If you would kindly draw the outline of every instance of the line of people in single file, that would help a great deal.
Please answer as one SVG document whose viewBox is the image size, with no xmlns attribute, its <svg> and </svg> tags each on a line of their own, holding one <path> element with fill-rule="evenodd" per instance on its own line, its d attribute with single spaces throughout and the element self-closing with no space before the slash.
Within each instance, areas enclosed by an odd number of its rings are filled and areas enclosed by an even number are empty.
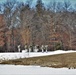
<svg viewBox="0 0 76 75">
<path fill-rule="evenodd" d="M 47 52 L 48 50 L 48 45 L 42 45 L 40 48 L 38 45 L 32 46 L 25 45 L 24 48 L 24 50 L 21 50 L 21 45 L 18 45 L 18 52 L 22 52 L 20 51 L 25 52 L 31 52 L 33 49 L 33 52 L 39 52 L 40 49 L 42 53 L 43 52 Z"/>
</svg>

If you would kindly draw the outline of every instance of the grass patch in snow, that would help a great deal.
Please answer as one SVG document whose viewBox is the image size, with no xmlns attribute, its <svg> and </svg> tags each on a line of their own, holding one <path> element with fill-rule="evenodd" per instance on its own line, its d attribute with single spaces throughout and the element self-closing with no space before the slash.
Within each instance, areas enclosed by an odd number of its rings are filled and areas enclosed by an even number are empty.
<svg viewBox="0 0 76 75">
<path fill-rule="evenodd" d="M 69 53 L 65 54 L 60 54 L 47 56 L 37 57 L 28 58 L 24 58 L 20 59 L 22 58 L 13 60 L 5 61 L 1 62 L 0 64 L 8 64 L 21 65 L 39 65 L 45 67 L 49 67 L 60 68 L 65 67 L 72 68 L 76 68 L 76 53 Z"/>
</svg>

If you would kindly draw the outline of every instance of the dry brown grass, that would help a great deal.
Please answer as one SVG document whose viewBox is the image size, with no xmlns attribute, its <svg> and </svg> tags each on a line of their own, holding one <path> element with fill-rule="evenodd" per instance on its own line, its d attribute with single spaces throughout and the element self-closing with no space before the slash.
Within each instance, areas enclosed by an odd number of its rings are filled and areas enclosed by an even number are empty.
<svg viewBox="0 0 76 75">
<path fill-rule="evenodd" d="M 46 67 L 46 66 L 49 67 L 61 68 L 64 67 L 72 68 L 76 68 L 76 53 L 68 53 L 66 54 L 53 55 L 49 56 L 37 57 L 30 58 L 26 58 L 14 60 L 4 61 L 0 63 L 3 64 L 9 64 L 22 65 L 38 65 Z"/>
</svg>

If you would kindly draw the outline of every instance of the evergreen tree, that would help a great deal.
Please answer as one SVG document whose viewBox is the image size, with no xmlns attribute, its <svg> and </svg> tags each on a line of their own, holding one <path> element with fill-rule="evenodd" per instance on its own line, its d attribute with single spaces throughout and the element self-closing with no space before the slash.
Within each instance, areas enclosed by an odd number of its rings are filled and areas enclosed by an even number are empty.
<svg viewBox="0 0 76 75">
<path fill-rule="evenodd" d="M 43 5 L 42 0 L 37 0 L 36 9 L 36 10 L 39 15 L 43 13 L 44 3 Z"/>
</svg>

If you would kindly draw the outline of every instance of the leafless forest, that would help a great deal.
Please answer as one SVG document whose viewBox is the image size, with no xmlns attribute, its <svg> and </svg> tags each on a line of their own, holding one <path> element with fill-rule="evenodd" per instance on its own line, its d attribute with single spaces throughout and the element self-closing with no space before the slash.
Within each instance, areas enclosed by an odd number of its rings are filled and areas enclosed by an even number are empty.
<svg viewBox="0 0 76 75">
<path fill-rule="evenodd" d="M 33 7 L 31 7 L 32 3 L 33 0 L 27 0 L 26 3 L 20 2 L 19 2 L 16 0 L 7 0 L 7 1 L 1 4 L 0 5 L 0 10 L 1 14 L 0 15 L 0 52 L 15 51 L 13 52 L 18 51 L 17 46 L 20 45 L 21 45 L 21 49 L 24 49 L 24 46 L 25 44 L 33 46 L 35 45 L 39 45 L 39 46 L 43 45 L 47 45 L 49 46 L 48 50 L 55 50 L 59 49 L 68 50 L 72 49 L 75 50 L 76 48 L 76 4 L 72 5 L 73 4 L 69 1 L 59 2 L 54 1 L 49 3 L 49 4 L 45 6 L 45 4 L 41 1 L 43 0 L 37 0 L 37 2 L 35 6 Z"/>
</svg>

